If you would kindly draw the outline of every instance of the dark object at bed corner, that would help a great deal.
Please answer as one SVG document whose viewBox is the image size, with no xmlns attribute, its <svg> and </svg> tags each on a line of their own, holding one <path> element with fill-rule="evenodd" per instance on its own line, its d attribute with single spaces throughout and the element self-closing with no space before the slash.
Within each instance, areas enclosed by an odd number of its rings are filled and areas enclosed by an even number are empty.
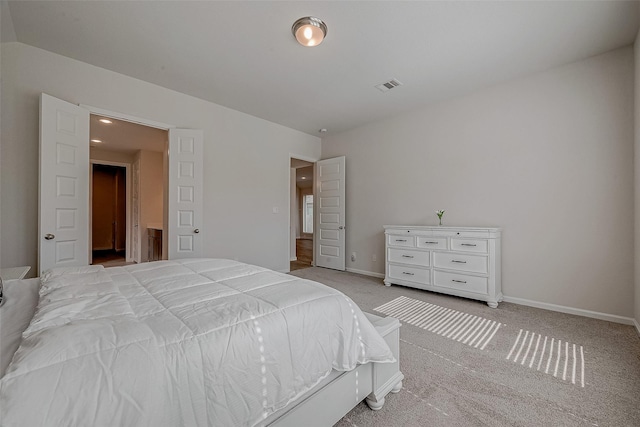
<svg viewBox="0 0 640 427">
<path fill-rule="evenodd" d="M 0 307 L 2 306 L 4 302 L 3 287 L 2 277 L 0 275 Z"/>
</svg>

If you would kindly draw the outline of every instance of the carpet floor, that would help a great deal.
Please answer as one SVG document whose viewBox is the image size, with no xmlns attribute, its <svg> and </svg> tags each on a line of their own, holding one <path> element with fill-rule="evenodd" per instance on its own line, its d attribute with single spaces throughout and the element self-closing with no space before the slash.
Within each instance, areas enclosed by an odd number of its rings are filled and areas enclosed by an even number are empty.
<svg viewBox="0 0 640 427">
<path fill-rule="evenodd" d="M 337 423 L 337 427 L 445 426 L 640 426 L 640 339 L 632 326 L 502 302 L 497 309 L 491 309 L 484 303 L 400 286 L 384 287 L 381 279 L 313 267 L 292 272 L 295 276 L 320 282 L 342 291 L 356 302 L 362 310 L 380 315 L 393 315 L 401 320 L 400 341 L 400 366 L 405 378 L 401 392 L 389 395 L 382 410 L 372 411 L 362 402 Z"/>
</svg>

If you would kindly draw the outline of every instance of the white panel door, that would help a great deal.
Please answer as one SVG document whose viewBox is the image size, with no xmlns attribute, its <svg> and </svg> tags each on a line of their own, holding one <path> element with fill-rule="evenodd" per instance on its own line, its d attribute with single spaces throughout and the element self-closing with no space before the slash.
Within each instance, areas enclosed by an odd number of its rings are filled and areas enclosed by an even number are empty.
<svg viewBox="0 0 640 427">
<path fill-rule="evenodd" d="M 41 93 L 40 104 L 40 174 L 39 197 L 39 270 L 40 274 L 50 268 L 58 266 L 83 266 L 89 263 L 89 123 L 89 111 L 70 103 Z"/>
<path fill-rule="evenodd" d="M 316 198 L 316 223 L 314 240 L 315 244 L 315 265 L 319 266 L 344 271 L 346 266 L 345 249 L 345 156 L 318 161 L 315 168 Z"/>
<path fill-rule="evenodd" d="M 203 131 L 192 129 L 177 129 L 171 128 L 169 132 L 169 175 L 168 208 L 169 212 L 168 225 L 168 259 L 202 257 L 203 240 L 202 226 L 203 212 Z"/>
</svg>

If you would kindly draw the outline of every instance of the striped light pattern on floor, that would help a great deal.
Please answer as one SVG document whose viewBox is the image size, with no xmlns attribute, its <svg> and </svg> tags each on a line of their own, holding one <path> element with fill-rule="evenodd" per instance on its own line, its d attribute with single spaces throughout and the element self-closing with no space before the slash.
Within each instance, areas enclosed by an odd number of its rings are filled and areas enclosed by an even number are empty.
<svg viewBox="0 0 640 427">
<path fill-rule="evenodd" d="M 583 387 L 585 386 L 585 373 L 584 350 L 582 346 L 563 341 L 520 329 L 518 334 L 506 358 L 529 368 L 534 369 Z"/>
<path fill-rule="evenodd" d="M 373 309 L 379 312 L 392 316 L 402 321 L 464 344 L 483 350 L 492 339 L 502 324 L 488 319 L 402 296 Z"/>
</svg>

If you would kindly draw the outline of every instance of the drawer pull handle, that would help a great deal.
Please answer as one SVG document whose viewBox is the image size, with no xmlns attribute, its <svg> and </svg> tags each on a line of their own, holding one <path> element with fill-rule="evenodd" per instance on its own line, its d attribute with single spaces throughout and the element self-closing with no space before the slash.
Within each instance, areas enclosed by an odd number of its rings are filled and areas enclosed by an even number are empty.
<svg viewBox="0 0 640 427">
<path fill-rule="evenodd" d="M 408 240 L 404 239 L 397 239 L 394 241 L 399 242 L 405 242 Z"/>
<path fill-rule="evenodd" d="M 414 256 L 408 255 L 402 255 L 403 258 L 412 258 L 410 259 L 414 258 Z"/>
<path fill-rule="evenodd" d="M 478 245 L 474 244 L 462 243 L 461 246 L 477 247 L 476 246 Z"/>
<path fill-rule="evenodd" d="M 450 262 L 455 263 L 459 263 L 464 264 L 468 263 L 465 261 L 457 260 L 453 260 Z"/>
<path fill-rule="evenodd" d="M 404 272 L 401 274 L 413 276 L 415 274 L 413 273 L 408 272 Z"/>
<path fill-rule="evenodd" d="M 468 283 L 466 281 L 456 280 L 457 279 L 452 279 L 452 282 L 460 283 L 464 284 Z"/>
<path fill-rule="evenodd" d="M 428 244 L 438 244 L 438 242 L 436 241 L 426 241 L 423 243 Z"/>
</svg>

